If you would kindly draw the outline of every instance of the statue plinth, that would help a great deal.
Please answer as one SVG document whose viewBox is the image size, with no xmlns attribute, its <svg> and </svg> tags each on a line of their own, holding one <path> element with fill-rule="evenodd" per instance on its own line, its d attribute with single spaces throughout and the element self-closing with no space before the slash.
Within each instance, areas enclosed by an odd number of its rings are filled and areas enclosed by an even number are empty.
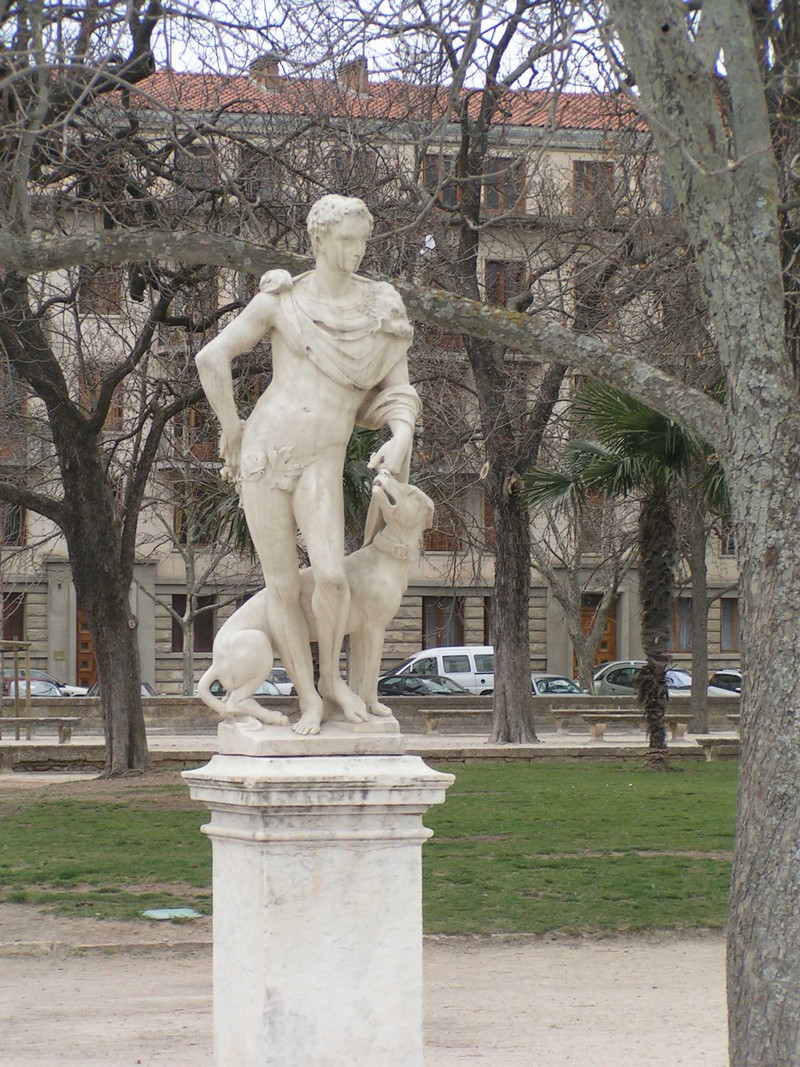
<svg viewBox="0 0 800 1067">
<path fill-rule="evenodd" d="M 214 1038 L 216 1067 L 286 1067 L 287 1063 L 333 1067 L 421 1067 L 423 1062 L 421 845 L 432 833 L 422 825 L 422 815 L 433 804 L 442 803 L 454 776 L 431 770 L 418 756 L 353 753 L 359 743 L 394 744 L 403 739 L 392 733 L 357 734 L 336 729 L 327 735 L 324 728 L 318 737 L 293 738 L 305 755 L 215 755 L 207 766 L 184 773 L 192 797 L 208 805 L 212 819 L 203 829 L 212 839 L 214 876 Z M 348 739 L 350 754 L 310 754 L 326 742 L 341 745 Z"/>
<path fill-rule="evenodd" d="M 255 756 L 328 756 L 367 755 L 400 755 L 405 753 L 405 742 L 396 719 L 372 719 L 369 723 L 351 723 L 345 720 L 327 721 L 321 725 L 319 734 L 302 736 L 293 732 L 290 726 L 264 725 L 254 729 L 235 723 L 221 723 L 218 728 L 219 754 Z"/>
</svg>

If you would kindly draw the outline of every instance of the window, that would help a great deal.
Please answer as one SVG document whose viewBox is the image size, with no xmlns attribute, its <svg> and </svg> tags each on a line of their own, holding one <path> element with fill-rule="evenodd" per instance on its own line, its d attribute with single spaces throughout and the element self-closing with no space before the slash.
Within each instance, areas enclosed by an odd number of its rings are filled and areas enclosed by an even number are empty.
<svg viewBox="0 0 800 1067">
<path fill-rule="evenodd" d="M 483 543 L 485 552 L 494 552 L 496 548 L 496 535 L 493 510 L 489 499 L 484 494 L 483 503 Z"/>
<path fill-rule="evenodd" d="M 488 303 L 500 306 L 506 306 L 511 299 L 521 293 L 528 285 L 525 264 L 518 261 L 505 261 L 487 260 L 484 267 L 485 298 Z"/>
<path fill-rule="evenodd" d="M 474 658 L 475 660 L 475 668 L 478 673 L 494 673 L 494 654 L 476 654 Z"/>
<path fill-rule="evenodd" d="M 735 531 L 731 517 L 726 517 L 721 522 L 719 531 L 720 543 L 720 554 L 723 556 L 735 556 L 736 552 L 736 546 Z"/>
<path fill-rule="evenodd" d="M 423 184 L 427 192 L 432 196 L 436 195 L 438 203 L 447 208 L 455 208 L 460 200 L 461 191 L 456 179 L 456 166 L 454 157 L 435 153 L 427 153 L 423 161 Z"/>
<path fill-rule="evenodd" d="M 216 181 L 217 173 L 216 163 L 211 148 L 204 145 L 194 144 L 177 149 L 175 160 L 175 178 L 178 185 L 183 187 L 187 195 L 192 193 L 210 190 Z"/>
<path fill-rule="evenodd" d="M 462 597 L 423 597 L 423 647 L 457 646 L 464 644 L 464 602 Z"/>
<path fill-rule="evenodd" d="M 176 454 L 180 456 L 190 456 L 200 460 L 211 460 L 216 459 L 219 425 L 208 404 L 203 402 L 192 406 L 179 413 L 174 419 L 174 440 Z"/>
<path fill-rule="evenodd" d="M 246 146 L 241 149 L 240 166 L 240 186 L 247 199 L 261 204 L 268 203 L 274 200 L 277 194 L 277 164 L 275 158 L 250 146 Z"/>
<path fill-rule="evenodd" d="M 431 674 L 438 674 L 438 667 L 436 657 L 424 657 L 417 660 L 411 665 L 410 674 L 420 674 L 424 675 Z"/>
<path fill-rule="evenodd" d="M 676 603 L 674 613 L 674 641 L 673 648 L 677 651 L 692 651 L 692 598 L 680 598 Z"/>
<path fill-rule="evenodd" d="M 2 639 L 6 641 L 24 641 L 25 593 L 5 592 L 2 596 Z"/>
<path fill-rule="evenodd" d="M 470 673 L 470 664 L 468 655 L 449 655 L 443 657 L 443 673 L 447 675 L 451 674 L 466 673 Z"/>
<path fill-rule="evenodd" d="M 594 216 L 600 221 L 607 220 L 613 212 L 614 190 L 614 163 L 588 160 L 573 160 L 573 181 L 574 205 L 576 214 Z"/>
<path fill-rule="evenodd" d="M 491 612 L 491 597 L 486 595 L 483 599 L 483 643 L 487 645 L 493 645 L 492 635 Z"/>
<path fill-rule="evenodd" d="M 188 320 L 178 324 L 191 329 L 208 328 L 205 321 L 217 312 L 219 305 L 219 285 L 217 272 L 204 270 L 193 277 L 192 281 L 176 295 L 169 317 Z"/>
<path fill-rule="evenodd" d="M 82 409 L 91 415 L 95 412 L 104 377 L 111 371 L 94 364 L 88 364 L 83 369 L 79 386 L 79 403 Z M 124 411 L 122 387 L 121 382 L 114 390 L 103 425 L 106 430 L 118 430 L 122 428 Z"/>
<path fill-rule="evenodd" d="M 119 265 L 111 265 L 81 266 L 79 272 L 78 303 L 79 310 L 82 315 L 91 314 L 107 315 L 120 313 L 122 306 L 122 281 L 125 273 Z"/>
<path fill-rule="evenodd" d="M 446 502 L 437 502 L 434 515 L 434 525 L 424 532 L 423 543 L 425 551 L 454 552 L 459 550 L 460 540 L 458 530 L 458 519 L 452 508 Z"/>
<path fill-rule="evenodd" d="M 21 546 L 26 543 L 26 510 L 21 505 L 0 500 L 0 517 L 2 521 L 2 544 L 6 545 Z"/>
<path fill-rule="evenodd" d="M 738 598 L 722 598 L 721 605 L 720 651 L 739 651 L 740 645 L 740 625 L 738 605 Z"/>
<path fill-rule="evenodd" d="M 191 623 L 193 634 L 193 652 L 211 652 L 213 644 L 216 597 L 212 595 L 201 595 L 193 598 L 193 608 L 196 613 Z M 183 652 L 183 629 L 178 619 L 172 618 L 171 652 Z M 174 594 L 171 599 L 172 610 L 180 617 L 184 616 L 186 609 L 186 594 Z"/>
<path fill-rule="evenodd" d="M 484 172 L 483 197 L 486 213 L 515 212 L 524 210 L 525 170 L 523 161 L 505 157 L 494 157 L 487 160 Z"/>
</svg>

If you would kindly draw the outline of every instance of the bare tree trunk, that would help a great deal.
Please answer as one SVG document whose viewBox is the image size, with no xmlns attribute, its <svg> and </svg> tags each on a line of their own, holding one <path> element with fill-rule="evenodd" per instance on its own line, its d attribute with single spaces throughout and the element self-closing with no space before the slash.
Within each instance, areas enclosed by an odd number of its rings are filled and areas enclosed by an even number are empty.
<svg viewBox="0 0 800 1067">
<path fill-rule="evenodd" d="M 519 505 L 517 494 L 510 490 L 506 479 L 498 485 L 498 479 L 493 479 L 490 491 L 499 549 L 495 561 L 495 578 L 492 602 L 492 630 L 495 652 L 495 682 L 491 742 L 530 743 L 539 741 L 534 726 L 530 666 L 529 605 L 530 579 L 530 530 L 527 509 Z"/>
<path fill-rule="evenodd" d="M 636 690 L 647 726 L 650 750 L 647 761 L 652 768 L 663 769 L 667 762 L 665 715 L 668 701 L 668 692 L 665 678 L 672 633 L 676 539 L 667 486 L 663 483 L 653 488 L 643 503 L 640 516 L 640 593 L 642 617 L 642 644 L 647 663 L 635 677 Z"/>
<path fill-rule="evenodd" d="M 696 733 L 707 733 L 709 729 L 707 694 L 708 664 L 708 591 L 706 558 L 707 536 L 705 497 L 701 486 L 694 482 L 689 502 L 690 516 L 690 573 L 692 596 L 691 611 L 692 681 L 690 705 L 692 715 L 691 730 Z"/>
</svg>

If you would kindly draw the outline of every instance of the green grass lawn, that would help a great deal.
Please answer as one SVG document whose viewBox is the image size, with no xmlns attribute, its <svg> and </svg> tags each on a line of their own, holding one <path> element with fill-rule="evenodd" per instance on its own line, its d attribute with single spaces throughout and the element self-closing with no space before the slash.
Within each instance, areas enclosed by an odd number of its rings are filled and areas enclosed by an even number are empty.
<svg viewBox="0 0 800 1067">
<path fill-rule="evenodd" d="M 735 763 L 692 763 L 661 774 L 632 765 L 582 762 L 536 764 L 492 762 L 444 767 L 457 775 L 445 805 L 430 809 L 424 821 L 436 832 L 423 851 L 426 932 L 434 933 L 545 932 L 606 933 L 654 928 L 720 927 L 724 921 L 733 840 L 737 767 Z M 191 906 L 210 912 L 211 844 L 198 830 L 209 816 L 189 798 L 187 789 L 174 772 L 117 782 L 67 783 L 20 792 L 7 785 L 0 795 L 0 899 L 46 905 L 65 912 L 103 918 L 132 918 L 151 907 Z"/>
</svg>

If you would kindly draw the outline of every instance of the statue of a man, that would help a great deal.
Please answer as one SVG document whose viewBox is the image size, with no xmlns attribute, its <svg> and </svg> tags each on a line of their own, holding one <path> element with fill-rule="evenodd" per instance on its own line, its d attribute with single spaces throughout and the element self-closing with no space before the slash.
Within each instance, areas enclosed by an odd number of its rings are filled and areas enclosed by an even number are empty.
<svg viewBox="0 0 800 1067">
<path fill-rule="evenodd" d="M 248 525 L 263 569 L 268 597 L 269 625 L 275 645 L 298 693 L 301 715 L 294 729 L 301 734 L 318 733 L 325 709 L 339 708 L 349 721 L 367 721 L 366 706 L 340 676 L 339 661 L 349 604 L 349 591 L 344 570 L 344 522 L 342 476 L 347 444 L 355 424 L 389 428 L 391 436 L 371 459 L 370 466 L 406 480 L 419 399 L 409 380 L 406 356 L 413 334 L 400 296 L 392 286 L 356 276 L 374 221 L 362 200 L 328 194 L 313 205 L 306 221 L 315 257 L 315 269 L 293 279 L 287 271 L 269 271 L 261 278 L 260 293 L 196 358 L 201 384 L 221 424 L 222 476 L 237 485 Z M 268 335 L 272 344 L 273 378 L 248 418 L 241 422 L 234 401 L 231 362 Z M 301 531 L 316 579 L 312 603 L 319 645 L 319 691 L 315 688 L 308 630 L 300 607 L 296 534 Z"/>
</svg>

